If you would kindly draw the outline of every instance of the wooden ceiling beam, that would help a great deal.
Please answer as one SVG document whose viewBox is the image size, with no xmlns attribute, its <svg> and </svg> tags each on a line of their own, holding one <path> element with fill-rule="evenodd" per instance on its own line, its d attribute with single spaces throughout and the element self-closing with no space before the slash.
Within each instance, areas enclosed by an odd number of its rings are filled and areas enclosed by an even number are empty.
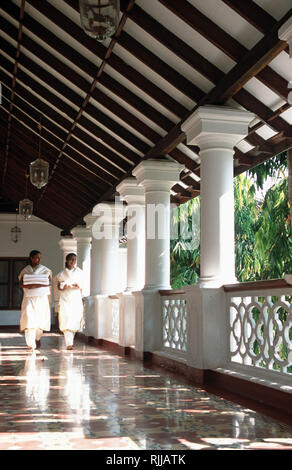
<svg viewBox="0 0 292 470">
<path fill-rule="evenodd" d="M 51 201 L 56 203 L 57 205 L 59 201 L 63 201 L 72 212 L 73 217 L 76 210 L 79 212 L 83 212 L 86 207 L 90 207 L 90 206 L 95 203 L 89 200 L 82 202 L 79 197 L 79 194 L 70 187 L 66 187 L 65 195 L 60 189 L 60 186 L 56 185 L 55 184 L 55 188 L 59 188 L 52 197 Z M 18 184 L 19 189 L 22 194 L 21 200 L 25 198 L 25 179 L 26 167 L 19 158 L 15 158 L 15 154 L 13 152 L 13 169 L 11 165 L 7 172 L 7 175 L 14 184 Z M 33 200 L 35 208 L 37 209 L 40 203 L 41 197 L 43 193 L 43 189 L 39 190 L 30 184 L 28 188 L 28 195 L 29 199 Z M 23 184 L 23 189 L 21 192 L 21 184 Z"/>
<path fill-rule="evenodd" d="M 114 176 L 118 179 L 123 175 L 123 171 L 110 162 L 118 157 L 116 154 L 106 147 L 102 145 L 81 129 L 78 128 L 75 134 L 64 152 L 68 153 L 72 153 L 71 148 L 80 152 L 84 164 L 87 164 L 88 159 L 96 164 L 95 170 L 96 174 L 103 175 L 104 179 L 106 180 Z M 42 137 L 49 142 L 55 147 L 55 151 L 59 156 L 62 149 L 62 145 L 64 133 L 62 135 L 62 130 L 51 121 L 44 116 L 43 119 L 43 125 Z M 32 130 L 37 127 L 36 122 L 33 120 L 19 108 L 15 108 L 14 114 L 19 120 L 24 122 Z M 81 133 L 87 143 L 89 141 L 96 151 L 92 150 L 80 141 L 76 139 Z M 131 165 L 123 160 L 122 159 L 122 164 L 124 171 L 128 170 Z M 7 109 L 8 103 L 3 100 L 3 107 Z M 31 114 L 36 113 L 35 118 L 39 118 L 39 116 L 33 108 Z M 25 102 L 22 106 L 28 106 Z M 105 154 L 107 159 L 102 156 Z"/>
<path fill-rule="evenodd" d="M 243 18 L 251 24 L 257 29 L 264 34 L 268 33 L 275 26 L 276 20 L 265 10 L 259 5 L 252 0 L 245 0 L 243 3 L 242 0 L 221 0 L 226 4 L 235 11 Z"/>
<path fill-rule="evenodd" d="M 7 183 L 3 189 L 4 194 L 10 195 L 10 199 L 18 205 L 21 200 L 24 199 L 25 195 L 24 187 L 23 185 L 23 189 L 21 188 L 22 184 L 24 185 L 24 177 L 23 179 L 16 174 L 14 176 L 7 172 Z M 33 213 L 37 216 L 39 216 L 39 209 L 36 204 L 36 198 L 32 197 L 29 191 L 28 195 L 29 199 L 33 201 L 34 206 L 33 209 Z M 47 213 L 51 215 L 53 211 L 53 217 L 57 216 L 57 212 L 51 210 L 56 207 L 55 201 L 49 201 L 53 204 L 46 207 Z M 70 225 L 72 218 L 69 218 L 67 213 L 65 216 L 61 215 L 59 222 L 63 217 L 63 221 Z M 58 209 L 58 214 L 60 213 L 61 205 L 60 203 Z M 74 214 L 71 215 L 74 216 Z M 62 225 L 59 226 L 62 227 Z"/>
<path fill-rule="evenodd" d="M 18 18 L 19 24 L 17 34 L 17 44 L 14 63 L 13 72 L 13 76 L 11 86 L 10 103 L 9 107 L 8 122 L 6 143 L 5 150 L 5 158 L 4 165 L 1 182 L 2 186 L 4 185 L 7 168 L 8 161 L 9 157 L 9 150 L 11 135 L 11 126 L 12 114 L 14 98 L 14 91 L 16 84 L 18 68 L 20 53 L 22 36 L 23 22 L 25 4 L 25 0 L 21 0 L 20 13 Z"/>
<path fill-rule="evenodd" d="M 264 53 L 262 59 L 258 58 L 258 64 L 261 67 L 253 67 L 256 72 L 257 78 L 278 94 L 282 99 L 287 100 L 288 90 L 287 81 L 267 65 L 275 56 L 277 49 L 279 53 L 286 48 L 286 44 L 278 39 L 277 31 L 282 24 L 291 16 L 291 9 L 287 12 L 281 20 L 275 24 L 270 32 L 250 51 L 203 14 L 186 0 L 181 0 L 178 2 L 175 0 L 158 0 L 175 14 L 236 62 L 240 62 L 239 66 L 245 68 L 245 63 L 255 48 L 260 52 L 261 46 Z M 248 64 L 247 69 L 253 68 Z"/>
<path fill-rule="evenodd" d="M 205 94 L 202 90 L 179 73 L 163 61 L 131 36 L 127 33 L 124 30 L 117 39 L 117 43 L 148 67 L 161 76 L 164 80 L 168 81 L 171 85 L 187 96 L 195 102 L 199 101 Z"/>
<path fill-rule="evenodd" d="M 77 181 L 74 177 L 71 172 L 64 174 L 59 173 L 54 179 L 59 183 L 60 187 L 60 192 L 66 193 L 68 187 L 72 190 L 76 198 L 77 194 L 79 199 L 86 204 L 89 202 L 94 203 L 102 193 L 101 191 L 97 192 L 94 194 L 83 184 Z M 25 165 L 23 170 L 28 169 L 31 156 L 25 154 L 21 148 L 14 142 L 13 142 L 11 146 L 12 155 L 10 168 L 11 168 L 10 172 L 14 174 L 15 163 L 21 163 Z"/>
<path fill-rule="evenodd" d="M 107 61 L 107 64 L 113 68 L 158 102 L 179 117 L 183 117 L 186 112 L 186 108 L 179 103 L 169 95 L 154 84 L 140 73 L 126 63 L 116 55 L 113 52 Z M 52 5 L 45 2 L 40 2 L 37 0 L 25 0 L 46 17 L 79 42 L 93 53 L 103 60 L 105 58 L 107 50 L 102 44 L 85 34 L 82 29 Z"/>
<path fill-rule="evenodd" d="M 90 60 L 78 53 L 78 51 L 70 47 L 70 46 L 28 15 L 26 15 L 24 19 L 26 28 L 34 33 L 38 37 L 52 48 L 62 52 L 63 56 L 79 68 L 86 71 L 89 76 L 94 77 L 96 73 L 96 67 Z M 142 114 L 154 122 L 166 131 L 170 129 L 172 125 L 171 121 L 160 113 L 154 108 L 138 97 L 124 86 L 111 77 L 103 70 L 103 74 L 99 78 L 100 83 L 106 88 L 115 94 Z M 6 2 L 5 5 L 5 11 L 13 18 L 17 18 L 19 14 L 19 10 L 17 6 L 12 3 Z"/>
<path fill-rule="evenodd" d="M 266 106 L 245 90 L 242 89 L 232 97 L 241 104 L 246 109 L 252 112 L 278 132 L 283 132 L 285 136 L 289 138 L 292 133 L 291 127 L 285 120 L 280 117 L 274 117 L 274 114 L 272 110 Z M 159 141 L 150 151 L 146 156 L 147 158 L 156 155 L 168 153 L 180 143 L 184 141 L 185 137 L 181 130 L 181 126 L 184 120 L 172 127 L 170 132 Z M 216 86 L 213 90 L 205 96 L 203 100 L 190 111 L 185 118 L 189 117 L 198 107 L 207 103 L 211 104 L 212 100 L 208 99 L 212 92 L 213 102 L 218 100 L 217 95 L 220 96 L 221 89 Z M 226 76 L 226 81 L 228 78 L 228 73 Z"/>
<path fill-rule="evenodd" d="M 103 152 L 107 152 L 109 148 L 100 141 L 105 142 L 127 159 L 135 163 L 139 162 L 141 158 L 127 146 L 111 135 L 89 119 L 82 116 L 78 122 L 101 140 L 96 140 L 96 144 Z M 52 75 L 23 54 L 21 58 L 21 64 L 31 71 L 35 76 L 40 78 L 46 83 L 57 90 L 59 94 L 65 97 L 76 106 L 80 107 L 82 103 L 79 95 L 66 85 L 62 83 Z M 73 107 L 66 106 L 63 100 L 57 100 L 55 95 L 48 91 L 44 93 L 44 89 L 34 78 L 22 71 L 19 79 L 29 86 L 41 96 L 47 99 L 50 97 L 50 101 L 59 109 L 64 109 L 72 120 L 71 124 L 75 129 L 74 121 L 76 116 L 76 112 Z M 88 114 L 92 116 L 95 120 L 100 122 L 118 134 L 123 136 L 126 142 L 130 133 L 124 128 L 108 117 L 92 105 L 88 105 Z M 133 147 L 137 146 L 141 151 L 146 152 L 150 147 L 134 136 L 129 142 Z M 8 55 L 12 53 L 13 47 L 4 40 L 1 43 L 1 47 Z M 116 155 L 116 161 L 121 160 L 120 164 L 125 165 L 125 160 Z M 8 61 L 3 57 L 3 61 L 7 64 L 8 71 L 10 65 Z M 69 139 L 70 131 L 69 129 L 66 143 Z M 114 159 L 114 154 L 111 158 Z"/>
<path fill-rule="evenodd" d="M 276 117 L 274 112 L 267 107 L 245 90 L 241 90 L 232 98 L 244 107 L 247 100 L 249 110 L 259 116 L 265 123 L 269 123 L 276 131 L 280 132 L 284 128 L 285 132 L 289 132 L 289 127 L 283 119 L 279 118 L 279 120 L 274 121 Z M 131 12 L 130 18 L 150 34 L 167 47 L 167 38 L 172 36 L 172 33 L 162 26 L 136 5 Z M 184 135 L 180 136 L 180 123 L 172 128 L 166 136 L 165 135 L 152 151 L 150 151 L 150 156 L 160 152 L 163 154 L 168 152 L 174 147 L 183 141 Z M 224 77 L 224 73 L 222 72 L 213 65 L 213 70 L 205 63 L 205 69 L 207 72 L 205 76 L 214 83 L 218 82 Z M 197 71 L 201 71 L 200 68 L 204 58 L 199 57 L 196 63 L 191 64 Z M 179 40 L 173 40 L 168 43 L 168 48 L 174 52 L 173 44 L 177 44 Z M 179 48 L 185 50 L 188 46 L 185 44 L 183 48 L 181 44 Z M 284 109 L 288 109 L 289 105 L 285 105 Z M 189 115 L 198 107 L 196 107 L 187 115 Z M 205 104 L 203 99 L 201 104 Z M 177 51 L 177 55 L 179 55 L 179 51 Z M 217 71 L 217 75 L 213 72 Z"/>
<path fill-rule="evenodd" d="M 14 120 L 12 128 L 14 141 L 16 142 L 19 147 L 24 149 L 26 153 L 31 155 L 32 158 L 36 158 L 38 153 L 37 146 L 36 135 L 22 124 L 16 120 Z M 86 168 L 84 172 L 81 166 L 71 160 L 70 161 L 70 166 L 79 178 L 85 178 L 87 183 L 93 180 L 93 176 Z M 45 159 L 53 166 L 55 162 L 55 157 L 53 157 L 51 153 L 52 147 L 44 141 L 42 147 L 42 153 Z M 0 130 L 3 131 L 4 127 L 2 123 L 3 122 L 3 111 L 0 107 Z M 108 186 L 101 186 L 101 189 L 104 189 Z M 68 167 L 68 161 L 66 166 Z"/>
<path fill-rule="evenodd" d="M 137 5 L 135 5 L 129 14 L 129 18 L 167 48 L 175 54 L 181 59 L 196 70 L 198 70 L 204 77 L 213 82 L 219 81 L 225 74 L 221 71 L 204 57 L 177 36 L 171 31 L 170 31 L 148 14 Z"/>
<path fill-rule="evenodd" d="M 121 107 L 113 109 L 113 105 L 114 101 L 109 102 L 108 97 L 96 89 L 92 95 L 94 99 L 108 107 L 112 112 L 116 112 L 118 116 L 136 128 L 140 133 L 154 142 L 157 142 L 161 137 L 147 126 L 143 125 L 136 116 L 132 118 L 129 112 L 126 117 L 121 111 Z M 62 53 L 68 47 L 65 43 L 59 44 L 60 40 L 56 45 L 56 38 L 55 41 L 48 42 L 48 37 L 50 37 L 50 32 L 45 29 L 46 35 L 42 31 L 44 28 L 37 24 L 34 20 L 30 19 L 30 24 L 28 25 L 33 32 L 38 35 L 42 32 L 41 38 L 47 41 L 49 45 L 62 47 Z M 53 56 L 49 55 L 47 51 L 43 49 L 40 49 L 39 54 L 43 60 L 46 58 L 48 63 L 62 74 L 64 74 L 64 64 L 60 64 Z M 67 67 L 67 72 L 66 77 L 85 91 L 86 90 L 87 82 Z M 27 48 L 32 47 L 34 48 L 39 46 L 24 35 L 24 44 Z M 103 85 L 108 86 L 111 91 L 115 85 L 114 81 L 105 75 L 103 75 L 107 83 L 103 83 Z M 155 119 L 155 122 L 163 128 L 169 129 L 171 124 L 168 122 L 166 126 L 160 119 Z M 130 142 L 145 153 L 150 148 L 144 145 L 144 147 L 137 145 L 137 142 Z M 15 6 L 10 6 L 8 13 L 15 16 L 17 9 Z M 76 56 L 76 51 L 72 51 L 69 57 L 72 61 Z M 13 27 L 8 25 L 6 32 L 12 34 L 13 32 Z M 134 103 L 131 99 L 131 105 L 133 106 L 139 101 L 139 97 L 134 97 Z M 143 101 L 141 108 L 138 109 L 140 113 L 147 105 Z M 117 93 L 117 89 L 122 90 L 120 85 L 113 90 L 113 91 Z M 44 81 L 48 82 L 48 78 L 44 77 Z M 100 118 L 95 115 L 96 120 Z M 72 120 L 75 115 L 71 115 Z M 80 66 L 79 61 L 76 65 Z M 89 107 L 86 111 L 90 112 Z M 152 115 L 147 117 L 149 117 L 153 119 Z M 53 87 L 53 80 L 51 80 L 52 85 Z M 86 83 L 82 86 L 79 84 Z M 54 106 L 58 106 L 56 102 Z M 119 132 L 120 128 L 116 131 Z M 78 60 L 82 58 L 82 55 Z M 109 123 L 110 126 L 113 123 Z M 64 90 L 62 90 L 63 94 Z M 87 68 L 88 70 L 88 63 Z"/>
<path fill-rule="evenodd" d="M 66 167 L 75 168 L 75 172 L 80 178 L 84 177 L 93 187 L 97 187 L 106 190 L 118 181 L 98 168 L 89 161 L 87 161 L 80 155 L 70 147 L 68 147 L 63 160 Z M 18 135 L 20 140 L 28 146 L 28 151 L 33 152 L 33 149 L 37 147 L 37 135 L 29 128 L 25 126 L 22 122 L 15 119 L 12 128 L 14 134 Z M 55 163 L 57 150 L 48 142 L 44 140 L 42 144 L 42 154 L 53 166 Z M 101 181 L 99 174 L 95 173 L 99 171 L 101 174 L 105 174 L 108 179 L 108 183 L 106 183 L 103 178 Z M 56 155 L 52 158 L 52 152 Z"/>
<path fill-rule="evenodd" d="M 34 215 L 39 218 L 61 229 L 62 230 L 66 230 L 68 226 L 71 226 L 72 220 L 67 218 L 68 217 L 62 218 L 56 217 L 56 214 L 50 210 L 49 211 L 50 207 L 44 207 L 36 211 L 34 211 Z M 12 200 L 19 200 L 19 195 L 10 183 L 9 187 L 7 184 L 3 190 L 3 195 L 8 198 Z M 29 220 L 28 223 L 29 225 Z"/>
<path fill-rule="evenodd" d="M 129 142 L 133 146 L 145 153 L 149 148 L 147 145 L 124 127 L 120 125 L 114 120 L 93 105 L 89 103 L 89 99 L 93 95 L 95 87 L 95 81 L 90 86 L 90 83 L 47 51 L 29 37 L 24 35 L 23 40 L 23 46 L 29 50 L 34 51 L 34 54 L 40 57 L 53 68 L 73 83 L 86 94 L 86 98 L 81 99 L 80 96 L 67 87 L 57 79 L 39 67 L 37 72 L 37 65 L 27 57 L 23 58 L 22 63 L 34 73 L 42 77 L 44 82 L 54 84 L 54 88 L 76 104 L 79 108 L 78 114 L 74 113 L 74 121 L 78 121 L 85 110 L 90 115 L 117 134 L 122 135 L 124 140 Z M 3 22 L 3 28 L 7 34 L 14 38 L 16 33 L 14 26 L 4 19 Z M 138 157 L 125 146 L 126 156 L 136 162 Z M 36 26 L 32 32 L 36 33 Z M 40 70 L 43 75 L 40 74 Z M 33 65 L 32 67 L 29 62 Z M 98 71 L 99 74 L 100 67 Z M 73 128 L 74 131 L 74 123 Z"/>
</svg>

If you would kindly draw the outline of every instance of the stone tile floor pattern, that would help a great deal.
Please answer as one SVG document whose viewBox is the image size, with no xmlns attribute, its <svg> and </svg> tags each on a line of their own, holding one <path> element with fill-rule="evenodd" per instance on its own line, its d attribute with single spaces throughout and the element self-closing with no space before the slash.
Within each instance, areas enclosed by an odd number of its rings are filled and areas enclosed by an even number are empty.
<svg viewBox="0 0 292 470">
<path fill-rule="evenodd" d="M 48 333 L 43 336 L 41 349 L 32 354 L 26 347 L 23 334 L 0 332 L 0 450 L 163 450 L 272 449 L 292 449 L 292 427 L 281 423 L 207 392 L 203 389 L 188 385 L 178 378 L 147 368 L 141 362 L 130 361 L 116 354 L 83 343 L 77 340 L 73 351 L 66 351 L 62 335 L 55 333 Z"/>
</svg>

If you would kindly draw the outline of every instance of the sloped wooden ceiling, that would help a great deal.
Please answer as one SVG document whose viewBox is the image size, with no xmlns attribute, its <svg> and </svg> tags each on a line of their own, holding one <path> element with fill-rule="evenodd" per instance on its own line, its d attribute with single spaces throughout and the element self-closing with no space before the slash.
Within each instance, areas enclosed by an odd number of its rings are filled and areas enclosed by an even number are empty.
<svg viewBox="0 0 292 470">
<path fill-rule="evenodd" d="M 290 0 L 165 0 L 133 0 L 121 1 L 120 25 L 114 37 L 101 44 L 85 34 L 80 25 L 78 0 L 2 0 L 0 4 L 0 79 L 2 86 L 2 99 L 0 107 L 0 196 L 6 209 L 24 198 L 26 173 L 30 162 L 37 158 L 39 141 L 37 125 L 42 115 L 42 157 L 50 163 L 50 177 L 48 185 L 40 191 L 29 184 L 29 198 L 34 201 L 34 214 L 66 231 L 79 224 L 97 203 L 114 197 L 117 184 L 131 174 L 132 170 L 142 159 L 164 156 L 184 164 L 181 181 L 172 188 L 172 200 L 180 204 L 200 193 L 200 160 L 198 147 L 187 146 L 181 124 L 199 106 L 206 104 L 229 105 L 246 109 L 257 116 L 250 127 L 248 136 L 235 148 L 234 167 L 236 175 L 292 146 L 292 112 L 288 97 L 292 82 L 292 68 L 287 43 L 278 39 L 278 28 L 292 15 Z"/>
</svg>

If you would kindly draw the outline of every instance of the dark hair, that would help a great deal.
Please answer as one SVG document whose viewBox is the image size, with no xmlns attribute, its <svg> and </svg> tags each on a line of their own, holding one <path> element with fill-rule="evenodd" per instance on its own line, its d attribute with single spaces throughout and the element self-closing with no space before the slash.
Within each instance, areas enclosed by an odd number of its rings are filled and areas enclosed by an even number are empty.
<svg viewBox="0 0 292 470">
<path fill-rule="evenodd" d="M 32 250 L 29 255 L 29 259 L 28 261 L 31 266 L 31 263 L 32 265 L 31 260 L 35 255 L 42 253 L 40 251 L 36 250 Z"/>
<path fill-rule="evenodd" d="M 65 267 L 69 267 L 67 265 L 68 258 L 69 259 L 74 256 L 75 257 L 77 257 L 75 253 L 70 253 L 66 255 L 66 258 Z"/>
</svg>

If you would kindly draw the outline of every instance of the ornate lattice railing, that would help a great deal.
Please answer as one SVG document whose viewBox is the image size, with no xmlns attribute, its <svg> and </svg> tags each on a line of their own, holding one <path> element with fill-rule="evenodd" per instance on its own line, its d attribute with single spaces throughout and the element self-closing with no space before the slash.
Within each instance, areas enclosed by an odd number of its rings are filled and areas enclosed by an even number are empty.
<svg viewBox="0 0 292 470">
<path fill-rule="evenodd" d="M 183 291 L 160 291 L 162 307 L 162 345 L 164 349 L 170 350 L 181 353 L 186 353 L 187 347 L 187 313 L 186 300 Z"/>
<path fill-rule="evenodd" d="M 229 291 L 227 295 L 228 309 L 228 322 L 230 343 L 229 352 L 229 360 L 234 363 L 261 368 L 266 370 L 288 374 L 292 374 L 292 288 L 283 280 L 275 280 L 256 283 L 244 283 L 232 288 L 226 286 L 225 290 Z M 249 291 L 240 291 L 248 287 Z"/>
<path fill-rule="evenodd" d="M 114 338 L 118 338 L 119 336 L 119 298 L 115 296 L 110 296 L 111 302 L 111 337 Z"/>
</svg>

